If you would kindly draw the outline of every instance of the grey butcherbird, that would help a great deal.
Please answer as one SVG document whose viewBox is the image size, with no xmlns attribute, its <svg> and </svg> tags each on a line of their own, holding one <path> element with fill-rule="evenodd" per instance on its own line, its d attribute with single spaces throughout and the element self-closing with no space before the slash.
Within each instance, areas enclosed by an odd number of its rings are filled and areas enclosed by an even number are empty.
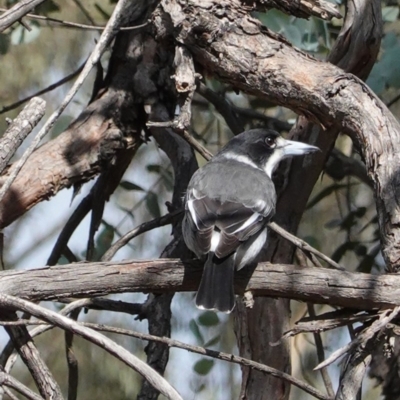
<svg viewBox="0 0 400 400">
<path fill-rule="evenodd" d="M 225 147 L 205 165 L 195 172 L 189 184 L 185 198 L 185 214 L 183 222 L 183 236 L 187 246 L 200 258 L 207 255 L 203 274 L 196 298 L 196 305 L 201 309 L 209 309 L 229 313 L 234 308 L 235 302 L 233 281 L 234 271 L 240 269 L 254 260 L 262 249 L 267 237 L 266 223 L 271 219 L 275 212 L 276 200 L 276 192 L 271 177 L 274 170 L 282 159 L 290 156 L 307 154 L 319 150 L 317 147 L 298 142 L 286 140 L 273 130 L 255 129 L 240 134 L 229 141 Z"/>
</svg>

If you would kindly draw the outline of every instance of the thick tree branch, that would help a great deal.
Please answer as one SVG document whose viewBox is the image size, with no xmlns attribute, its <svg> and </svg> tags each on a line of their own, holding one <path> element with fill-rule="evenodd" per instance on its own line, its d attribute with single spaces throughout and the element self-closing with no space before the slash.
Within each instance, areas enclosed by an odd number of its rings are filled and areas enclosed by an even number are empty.
<svg viewBox="0 0 400 400">
<path fill-rule="evenodd" d="M 111 72 L 106 79 L 105 86 L 97 95 L 95 99 L 68 128 L 68 129 L 55 139 L 42 146 L 31 155 L 6 194 L 0 204 L 0 229 L 8 225 L 39 202 L 49 198 L 63 188 L 88 181 L 103 170 L 104 166 L 114 159 L 119 153 L 123 147 L 131 148 L 133 153 L 141 143 L 139 135 L 141 129 L 136 119 L 130 117 L 143 107 L 141 100 L 132 96 L 132 89 L 134 77 L 132 72 L 137 66 L 136 60 L 128 59 L 126 44 L 131 35 L 136 38 L 137 34 L 125 33 L 116 44 L 114 55 L 110 61 Z M 121 24 L 133 23 L 143 18 L 143 12 L 148 8 L 148 2 L 143 2 L 134 7 L 128 7 L 124 12 Z M 115 33 L 111 28 L 100 43 L 105 44 Z M 4 183 L 15 168 L 14 164 L 2 179 L 0 183 Z M 122 58 L 126 62 L 119 62 Z M 87 65 L 92 63 L 88 60 Z M 98 56 L 97 52 L 93 57 Z"/>
<path fill-rule="evenodd" d="M 71 297 L 98 296 L 107 295 L 111 293 L 142 292 L 166 293 L 197 290 L 202 270 L 201 263 L 194 261 L 181 261 L 170 259 L 158 259 L 145 261 L 127 261 L 115 263 L 106 262 L 92 263 L 80 263 L 35 269 L 28 271 L 5 271 L 0 273 L 0 293 L 8 294 L 37 301 Z M 260 263 L 250 278 L 250 271 L 241 271 L 237 274 L 236 285 L 236 293 L 243 294 L 245 290 L 249 290 L 256 296 L 284 297 L 303 301 L 333 305 L 364 310 L 400 305 L 400 275 L 394 274 L 374 275 L 315 268 L 304 268 L 292 265 L 284 265 L 265 263 Z"/>
<path fill-rule="evenodd" d="M 126 21 L 126 15 L 128 0 L 119 0 L 107 24 L 106 28 L 102 33 L 97 44 L 88 59 L 81 73 L 63 100 L 60 106 L 53 112 L 32 142 L 21 157 L 12 167 L 9 175 L 3 184 L 0 189 L 0 203 L 5 195 L 10 188 L 13 182 L 30 156 L 37 147 L 41 141 L 47 134 L 80 88 L 92 69 L 99 61 L 101 56 L 116 34 L 116 29 Z"/>
<path fill-rule="evenodd" d="M 392 168 L 400 163 L 400 153 L 396 150 L 400 144 L 400 126 L 398 122 L 385 106 L 363 82 L 331 64 L 320 62 L 292 47 L 282 39 L 268 31 L 256 20 L 239 12 L 241 4 L 235 0 L 231 0 L 222 15 L 216 16 L 200 6 L 187 6 L 176 1 L 172 3 L 162 2 L 161 14 L 170 17 L 175 27 L 174 34 L 177 40 L 189 47 L 199 62 L 211 73 L 241 90 L 265 98 L 290 108 L 324 127 L 330 127 L 342 130 L 360 143 L 369 176 L 374 182 L 385 256 L 387 263 L 395 269 L 400 262 L 400 226 L 398 219 L 400 205 L 396 199 L 400 198 L 397 171 Z M 371 56 L 354 65 L 355 72 L 361 65 L 368 66 L 375 57 Z M 225 19 L 235 21 L 235 29 L 231 29 L 224 23 Z M 310 162 L 306 157 L 304 163 Z M 365 38 L 360 35 L 360 40 Z"/>
</svg>

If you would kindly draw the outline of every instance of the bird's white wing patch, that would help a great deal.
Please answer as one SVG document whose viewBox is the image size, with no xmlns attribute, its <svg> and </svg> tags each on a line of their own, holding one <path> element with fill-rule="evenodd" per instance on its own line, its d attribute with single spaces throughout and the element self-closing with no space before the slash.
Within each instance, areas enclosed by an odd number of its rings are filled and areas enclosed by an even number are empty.
<svg viewBox="0 0 400 400">
<path fill-rule="evenodd" d="M 259 213 L 255 212 L 237 229 L 231 234 L 235 234 L 245 229 L 251 225 L 255 222 L 258 221 L 261 216 Z"/>
<path fill-rule="evenodd" d="M 235 265 L 237 270 L 241 270 L 240 269 L 254 261 L 259 254 L 266 241 L 267 237 L 267 230 L 263 229 L 260 233 L 258 233 L 251 238 L 246 242 L 243 243 L 238 249 L 235 260 Z"/>
<path fill-rule="evenodd" d="M 211 246 L 210 251 L 215 252 L 216 248 L 217 248 L 220 241 L 220 232 L 214 230 L 212 233 L 211 244 Z"/>
<path fill-rule="evenodd" d="M 196 212 L 195 212 L 193 204 L 194 200 L 188 200 L 187 203 L 188 208 L 192 218 L 197 228 L 198 230 L 199 228 L 197 218 Z"/>
</svg>

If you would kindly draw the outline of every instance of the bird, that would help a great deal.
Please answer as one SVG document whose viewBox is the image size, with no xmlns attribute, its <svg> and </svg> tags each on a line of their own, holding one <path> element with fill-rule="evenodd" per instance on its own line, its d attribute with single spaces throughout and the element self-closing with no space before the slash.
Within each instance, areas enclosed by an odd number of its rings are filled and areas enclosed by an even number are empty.
<svg viewBox="0 0 400 400">
<path fill-rule="evenodd" d="M 196 306 L 200 309 L 230 313 L 235 305 L 234 282 L 234 272 L 253 262 L 259 254 L 267 239 L 267 224 L 275 213 L 277 195 L 271 176 L 281 160 L 291 156 L 303 155 L 318 151 L 318 147 L 303 143 L 284 139 L 278 132 L 268 129 L 252 129 L 235 136 L 207 163 L 194 173 L 189 183 L 184 199 L 185 209 L 182 227 L 183 238 L 188 248 L 200 259 L 206 259 L 201 281 L 195 299 Z"/>
</svg>

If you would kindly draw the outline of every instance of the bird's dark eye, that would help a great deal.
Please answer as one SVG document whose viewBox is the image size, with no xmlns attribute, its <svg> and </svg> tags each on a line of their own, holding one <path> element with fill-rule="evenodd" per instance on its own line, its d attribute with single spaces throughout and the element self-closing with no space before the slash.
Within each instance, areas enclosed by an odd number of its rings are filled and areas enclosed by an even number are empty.
<svg viewBox="0 0 400 400">
<path fill-rule="evenodd" d="M 272 135 L 266 137 L 265 142 L 270 148 L 274 148 L 276 145 L 276 137 Z"/>
</svg>

